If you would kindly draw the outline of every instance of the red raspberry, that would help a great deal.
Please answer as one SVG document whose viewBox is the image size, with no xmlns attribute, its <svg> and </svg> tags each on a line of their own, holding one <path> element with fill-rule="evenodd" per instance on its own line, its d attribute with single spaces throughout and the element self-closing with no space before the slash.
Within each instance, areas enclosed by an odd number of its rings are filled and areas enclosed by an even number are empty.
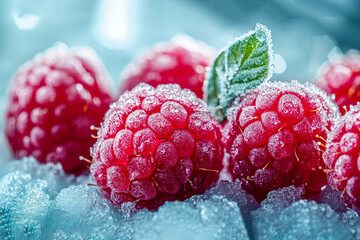
<svg viewBox="0 0 360 240">
<path fill-rule="evenodd" d="M 342 114 L 346 112 L 343 107 L 349 108 L 351 104 L 352 105 L 356 105 L 356 103 L 360 101 L 360 55 L 356 51 L 352 51 L 344 56 L 340 56 L 329 62 L 325 64 L 321 67 L 317 78 L 315 84 L 321 88 L 328 93 L 334 95 L 335 101 L 338 105 Z"/>
<path fill-rule="evenodd" d="M 123 72 L 121 79 L 122 83 L 118 92 L 121 94 L 127 90 L 130 90 L 138 84 L 144 82 L 154 87 L 158 86 L 160 84 L 165 84 L 172 83 L 179 84 L 181 88 L 191 89 L 199 98 L 203 98 L 203 84 L 205 77 L 206 67 L 210 65 L 215 57 L 215 50 L 203 43 L 186 36 L 179 36 L 174 38 L 169 42 L 161 43 L 156 45 L 153 48 L 137 57 L 134 62 L 128 65 Z"/>
<path fill-rule="evenodd" d="M 92 150 L 93 162 L 90 169 L 94 179 L 104 195 L 114 203 L 119 205 L 126 201 L 136 201 L 138 207 L 156 208 L 167 200 L 183 200 L 193 195 L 202 193 L 218 180 L 219 172 L 222 168 L 223 148 L 221 141 L 221 126 L 209 113 L 204 102 L 196 97 L 190 90 L 180 89 L 179 85 L 174 84 L 160 85 L 156 88 L 143 83 L 122 95 L 116 103 L 112 104 L 98 133 L 98 139 Z"/>
<path fill-rule="evenodd" d="M 248 92 L 242 97 L 236 99 L 233 105 L 228 111 L 228 122 L 224 129 L 223 138 L 226 150 L 230 155 L 230 171 L 234 178 L 238 178 L 244 183 L 244 187 L 260 201 L 264 199 L 267 193 L 278 188 L 292 185 L 299 186 L 304 184 L 309 195 L 319 191 L 326 182 L 326 176 L 322 170 L 323 164 L 321 150 L 323 148 L 322 139 L 326 139 L 327 134 L 337 110 L 334 104 L 328 100 L 324 93 L 311 84 L 302 85 L 294 81 L 290 83 L 277 82 L 273 83 L 265 83 L 253 90 Z"/>
<path fill-rule="evenodd" d="M 359 213 L 360 202 L 360 104 L 355 106 L 351 106 L 351 110 L 339 119 L 330 133 L 328 138 L 326 148 L 327 146 L 326 152 L 324 155 L 324 161 L 330 170 L 328 176 L 329 182 L 331 186 L 341 191 L 344 191 L 346 202 L 350 205 L 359 206 L 355 208 Z"/>
<path fill-rule="evenodd" d="M 41 163 L 50 162 L 61 162 L 65 172 L 78 174 L 86 169 L 86 164 L 78 159 L 80 155 L 89 156 L 89 148 L 96 142 L 91 137 L 90 126 L 99 124 L 112 99 L 109 95 L 109 79 L 102 64 L 94 52 L 87 48 L 76 48 L 69 50 L 64 44 L 54 48 L 49 49 L 46 53 L 37 55 L 33 61 L 27 63 L 19 69 L 14 78 L 9 93 L 9 101 L 5 117 L 5 133 L 14 155 L 17 158 L 32 155 Z"/>
</svg>

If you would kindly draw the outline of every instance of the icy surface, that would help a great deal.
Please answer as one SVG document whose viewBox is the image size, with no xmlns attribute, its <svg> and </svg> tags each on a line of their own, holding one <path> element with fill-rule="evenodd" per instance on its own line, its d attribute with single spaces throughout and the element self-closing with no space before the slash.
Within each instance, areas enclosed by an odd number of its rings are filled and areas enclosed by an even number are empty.
<svg viewBox="0 0 360 240">
<path fill-rule="evenodd" d="M 314 201 L 302 200 L 301 195 L 303 191 L 301 188 L 288 187 L 269 193 L 268 198 L 262 202 L 261 207 L 252 213 L 252 222 L 255 235 L 255 239 L 359 239 L 359 216 L 351 210 L 347 210 L 339 201 L 340 193 L 330 190 L 327 186 L 318 197 L 318 203 Z M 336 212 L 333 208 L 340 211 Z M 331 203 L 329 205 L 324 203 Z"/>
<path fill-rule="evenodd" d="M 126 203 L 119 207 L 114 207 L 104 198 L 98 194 L 97 187 L 86 185 L 93 182 L 89 177 L 76 177 L 64 174 L 60 165 L 49 164 L 41 165 L 31 158 L 25 158 L 19 161 L 2 158 L 0 164 L 6 168 L 0 171 L 0 239 L 123 239 L 127 240 L 146 239 L 223 239 L 227 240 L 240 239 L 360 239 L 360 219 L 358 214 L 352 210 L 346 208 L 341 201 L 341 193 L 328 187 L 324 188 L 320 195 L 316 196 L 311 200 L 302 200 L 303 189 L 291 187 L 285 188 L 269 193 L 268 198 L 259 205 L 253 197 L 242 190 L 242 184 L 238 181 L 232 182 L 222 181 L 202 195 L 193 197 L 183 202 L 169 202 L 153 212 L 146 210 L 136 210 L 133 203 Z"/>
<path fill-rule="evenodd" d="M 77 181 L 84 182 L 90 181 L 85 178 L 75 180 L 73 177 L 60 176 L 54 177 L 59 173 L 56 168 L 50 168 L 45 171 L 45 165 L 32 164 L 37 166 L 38 170 L 31 169 L 28 173 L 17 170 L 6 175 L 0 179 L 0 239 L 115 239 L 132 239 L 130 234 L 131 230 L 128 216 L 133 206 L 124 206 L 120 209 L 113 209 L 111 205 L 92 188 L 83 183 L 77 184 Z M 25 159 L 22 161 L 25 166 L 29 163 L 29 159 Z M 56 183 L 61 181 L 63 185 Z M 42 176 L 36 174 L 41 172 Z M 61 186 L 68 186 L 62 189 Z M 74 185 L 69 185 L 70 181 Z"/>
<path fill-rule="evenodd" d="M 169 202 L 164 205 L 156 212 L 145 215 L 140 215 L 134 225 L 135 234 L 133 238 L 137 240 L 146 239 L 153 240 L 164 239 L 172 239 L 176 240 L 185 239 L 194 239 L 198 240 L 203 239 L 249 239 L 245 225 L 238 206 L 235 202 L 229 201 L 225 197 L 217 195 L 213 195 L 206 199 L 199 199 L 195 201 L 175 202 Z"/>
</svg>

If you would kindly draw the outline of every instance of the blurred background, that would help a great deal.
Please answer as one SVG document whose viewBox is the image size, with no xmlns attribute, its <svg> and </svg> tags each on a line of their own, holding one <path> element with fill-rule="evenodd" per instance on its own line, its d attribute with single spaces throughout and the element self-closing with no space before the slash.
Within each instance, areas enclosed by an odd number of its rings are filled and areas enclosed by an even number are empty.
<svg viewBox="0 0 360 240">
<path fill-rule="evenodd" d="M 360 1 L 355 0 L 216 0 L 92 0 L 0 0 L 0 111 L 4 110 L 6 98 L 6 91 L 12 76 L 19 66 L 58 42 L 63 42 L 70 46 L 85 45 L 93 47 L 103 61 L 114 82 L 115 86 L 119 84 L 119 76 L 125 65 L 131 61 L 138 54 L 160 41 L 167 41 L 177 34 L 187 34 L 194 38 L 204 41 L 218 50 L 234 38 L 254 28 L 257 21 L 267 26 L 272 32 L 274 47 L 276 55 L 275 63 L 277 67 L 273 79 L 286 81 L 296 79 L 302 82 L 312 81 L 319 66 L 327 59 L 329 54 L 346 51 L 353 48 L 360 49 Z"/>
</svg>

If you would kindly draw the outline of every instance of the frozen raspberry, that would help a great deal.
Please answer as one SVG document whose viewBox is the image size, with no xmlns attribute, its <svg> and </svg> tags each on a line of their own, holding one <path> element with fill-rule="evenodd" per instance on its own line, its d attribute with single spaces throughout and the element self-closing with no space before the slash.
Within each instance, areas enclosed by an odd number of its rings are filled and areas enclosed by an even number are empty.
<svg viewBox="0 0 360 240">
<path fill-rule="evenodd" d="M 142 82 L 132 90 L 124 93 L 116 103 L 112 104 L 98 132 L 98 140 L 92 149 L 93 161 L 90 169 L 93 177 L 103 194 L 115 204 L 120 204 L 126 201 L 136 201 L 138 207 L 155 208 L 169 200 L 183 200 L 193 195 L 202 193 L 218 180 L 219 172 L 222 168 L 223 150 L 221 139 L 221 126 L 211 115 L 207 110 L 207 105 L 189 90 L 182 89 L 176 84 L 160 85 L 156 88 Z"/>
<path fill-rule="evenodd" d="M 186 36 L 177 36 L 170 41 L 165 43 L 161 43 L 156 45 L 151 49 L 143 54 L 139 55 L 135 61 L 126 67 L 122 74 L 119 92 L 121 94 L 127 90 L 130 90 L 138 84 L 144 82 L 155 87 L 161 84 L 165 84 L 172 83 L 180 85 L 181 88 L 191 89 L 199 98 L 203 99 L 203 84 L 205 77 L 206 67 L 210 65 L 215 57 L 215 50 L 203 43 Z"/>
<path fill-rule="evenodd" d="M 324 155 L 324 160 L 329 170 L 328 178 L 331 186 L 339 190 L 344 192 L 343 196 L 346 203 L 351 207 L 360 212 L 360 143 L 360 104 L 355 106 L 351 106 L 351 110 L 339 119 L 330 133 L 327 140 L 326 151 Z"/>
<path fill-rule="evenodd" d="M 232 107 L 228 111 L 228 122 L 224 128 L 223 139 L 226 150 L 230 156 L 229 172 L 243 183 L 245 188 L 250 192 L 260 201 L 264 199 L 269 191 L 291 185 L 299 186 L 304 184 L 308 195 L 318 192 L 326 182 L 326 175 L 323 171 L 324 164 L 322 158 L 322 153 L 328 132 L 333 123 L 333 119 L 337 117 L 337 108 L 326 96 L 326 94 L 311 84 L 302 85 L 294 81 L 290 83 L 279 82 L 271 83 L 265 83 L 235 100 Z"/>
<path fill-rule="evenodd" d="M 69 49 L 64 45 L 60 45 L 50 49 L 46 53 L 37 55 L 33 61 L 27 63 L 17 71 L 12 82 L 9 93 L 9 100 L 5 117 L 5 133 L 13 153 L 16 158 L 32 155 L 41 163 L 52 162 L 60 162 L 67 173 L 79 174 L 87 168 L 85 162 L 79 160 L 79 155 L 89 157 L 89 148 L 94 144 L 95 140 L 91 138 L 90 125 L 99 125 L 111 101 L 109 86 L 110 82 L 106 72 L 100 60 L 92 50 L 87 48 L 79 48 Z"/>
<path fill-rule="evenodd" d="M 333 94 L 335 98 L 335 101 L 339 106 L 341 113 L 343 114 L 347 111 L 342 107 L 348 108 L 352 105 L 356 105 L 360 100 L 360 57 L 359 53 L 355 51 L 350 51 L 346 56 L 340 56 L 329 62 L 325 64 L 321 67 L 315 83 L 317 85 L 329 94 Z"/>
</svg>

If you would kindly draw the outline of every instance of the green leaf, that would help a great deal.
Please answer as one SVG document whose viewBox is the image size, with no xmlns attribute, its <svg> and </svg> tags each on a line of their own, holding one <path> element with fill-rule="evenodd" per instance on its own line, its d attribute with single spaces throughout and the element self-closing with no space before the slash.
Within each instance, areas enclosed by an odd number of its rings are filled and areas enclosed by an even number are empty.
<svg viewBox="0 0 360 240">
<path fill-rule="evenodd" d="M 249 90 L 254 88 L 263 82 L 271 78 L 273 65 L 272 64 L 273 55 L 271 37 L 270 31 L 264 25 L 257 24 L 255 29 L 243 35 L 230 44 L 226 49 L 222 50 L 213 63 L 208 75 L 206 88 L 207 92 L 207 102 L 209 109 L 214 111 L 218 121 L 221 122 L 226 119 L 226 110 L 231 104 L 235 97 Z"/>
</svg>

